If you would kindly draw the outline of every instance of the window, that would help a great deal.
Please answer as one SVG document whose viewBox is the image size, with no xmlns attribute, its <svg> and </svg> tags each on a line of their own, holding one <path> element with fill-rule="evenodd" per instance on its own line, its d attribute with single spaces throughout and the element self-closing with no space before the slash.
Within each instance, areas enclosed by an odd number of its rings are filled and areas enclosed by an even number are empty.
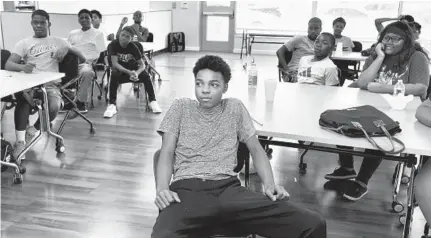
<svg viewBox="0 0 431 238">
<path fill-rule="evenodd" d="M 237 1 L 236 10 L 236 28 L 239 29 L 267 30 L 272 31 L 280 31 L 294 34 L 299 33 L 304 34 L 307 30 L 307 25 L 309 20 L 312 16 L 312 1 L 292 1 L 294 2 L 286 1 L 283 2 L 279 1 Z"/>
<path fill-rule="evenodd" d="M 316 14 L 323 22 L 323 31 L 325 31 L 333 33 L 332 24 L 333 20 L 339 17 L 343 17 L 347 23 L 345 28 L 342 34 L 358 41 L 365 40 L 373 40 L 377 39 L 378 32 L 377 31 L 374 22 L 376 18 L 389 17 L 397 17 L 399 4 L 398 2 L 381 2 L 377 3 L 357 1 L 329 1 L 327 2 L 318 2 Z"/>
<path fill-rule="evenodd" d="M 415 21 L 422 25 L 421 32 L 419 41 L 423 47 L 424 46 L 430 53 L 431 47 L 431 13 L 430 15 L 431 9 L 431 2 L 426 2 L 422 1 L 420 2 L 411 1 L 407 2 L 403 2 L 402 9 L 402 14 L 405 15 L 405 14 L 412 15 L 415 19 Z"/>
</svg>

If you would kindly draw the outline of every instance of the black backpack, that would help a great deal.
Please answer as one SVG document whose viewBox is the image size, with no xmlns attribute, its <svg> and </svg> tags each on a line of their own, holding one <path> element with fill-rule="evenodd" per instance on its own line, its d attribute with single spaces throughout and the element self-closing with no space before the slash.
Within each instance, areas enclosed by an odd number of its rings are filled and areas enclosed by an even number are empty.
<svg viewBox="0 0 431 238">
<path fill-rule="evenodd" d="M 185 34 L 182 32 L 174 32 L 168 34 L 168 52 L 180 52 L 185 50 Z"/>
</svg>

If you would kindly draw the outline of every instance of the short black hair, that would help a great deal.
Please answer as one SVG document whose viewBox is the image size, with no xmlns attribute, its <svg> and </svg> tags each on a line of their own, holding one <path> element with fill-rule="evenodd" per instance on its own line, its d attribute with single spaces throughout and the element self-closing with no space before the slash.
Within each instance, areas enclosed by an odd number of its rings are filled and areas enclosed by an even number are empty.
<svg viewBox="0 0 431 238">
<path fill-rule="evenodd" d="M 322 22 L 320 18 L 316 17 L 312 17 L 309 21 L 308 24 L 312 23 L 316 23 L 322 25 Z"/>
<path fill-rule="evenodd" d="M 415 30 L 419 33 L 421 33 L 421 28 L 422 28 L 421 24 L 420 24 L 416 22 L 410 22 L 412 23 L 408 23 L 408 24 L 411 28 Z"/>
<path fill-rule="evenodd" d="M 330 37 L 328 38 L 330 38 L 330 42 L 334 48 L 336 40 L 334 36 L 334 35 L 328 32 L 324 32 L 320 34 L 323 35 Z"/>
<path fill-rule="evenodd" d="M 97 10 L 91 10 L 91 15 L 94 14 L 95 14 L 99 17 L 98 18 L 102 19 L 102 14 Z"/>
<path fill-rule="evenodd" d="M 127 32 L 133 36 L 135 35 L 133 28 L 131 26 L 127 26 L 123 28 L 122 31 L 126 31 Z"/>
<path fill-rule="evenodd" d="M 45 17 L 49 23 L 50 19 L 49 15 L 45 10 L 39 9 L 34 11 L 33 12 L 31 16 L 31 18 L 32 18 L 37 15 Z"/>
<path fill-rule="evenodd" d="M 413 16 L 409 15 L 405 15 L 399 20 L 406 20 L 408 22 L 414 22 L 415 21 Z"/>
<path fill-rule="evenodd" d="M 81 9 L 78 13 L 78 18 L 81 14 L 85 14 L 85 13 L 89 15 L 90 15 L 91 18 L 92 14 L 88 9 Z"/>
<path fill-rule="evenodd" d="M 340 17 L 336 18 L 333 22 L 333 26 L 338 22 L 344 24 L 344 26 L 346 26 L 346 22 L 344 18 Z"/>
<path fill-rule="evenodd" d="M 215 72 L 219 72 L 222 74 L 224 81 L 226 84 L 230 82 L 231 76 L 231 69 L 229 65 L 220 57 L 215 55 L 206 55 L 198 59 L 193 69 L 194 76 L 196 77 L 199 71 L 204 69 L 208 69 Z"/>
</svg>

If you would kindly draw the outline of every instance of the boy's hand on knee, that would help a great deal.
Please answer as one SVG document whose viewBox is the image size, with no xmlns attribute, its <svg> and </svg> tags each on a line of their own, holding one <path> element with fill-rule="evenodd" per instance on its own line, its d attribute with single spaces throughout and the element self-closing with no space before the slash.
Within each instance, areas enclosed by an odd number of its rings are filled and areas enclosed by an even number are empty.
<svg viewBox="0 0 431 238">
<path fill-rule="evenodd" d="M 273 186 L 272 186 L 265 189 L 265 195 L 267 196 L 273 201 L 287 199 L 289 199 L 290 195 L 289 194 L 284 188 L 284 187 L 277 185 Z"/>
<path fill-rule="evenodd" d="M 175 202 L 176 202 L 180 203 L 181 201 L 179 198 L 178 194 L 174 192 L 167 189 L 163 189 L 165 190 L 158 191 L 157 196 L 155 200 L 155 203 L 159 210 L 162 210 L 167 207 L 171 204 Z"/>
</svg>

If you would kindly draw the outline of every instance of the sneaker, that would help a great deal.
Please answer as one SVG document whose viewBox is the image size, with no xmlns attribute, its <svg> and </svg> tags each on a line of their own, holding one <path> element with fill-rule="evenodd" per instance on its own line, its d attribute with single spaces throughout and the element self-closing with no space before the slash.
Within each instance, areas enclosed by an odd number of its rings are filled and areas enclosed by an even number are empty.
<svg viewBox="0 0 431 238">
<path fill-rule="evenodd" d="M 104 113 L 104 118 L 112 118 L 116 113 L 117 115 L 117 110 L 116 105 L 112 104 L 109 104 L 105 112 Z"/>
<path fill-rule="evenodd" d="M 346 189 L 343 195 L 343 197 L 352 201 L 356 201 L 360 199 L 368 193 L 368 190 L 366 186 L 362 186 L 362 185 L 355 181 L 352 181 L 350 185 L 345 188 Z"/>
<path fill-rule="evenodd" d="M 34 127 L 35 126 L 31 126 L 27 128 L 25 137 L 25 141 L 26 143 L 30 143 L 34 138 L 36 135 L 40 133 L 41 132 Z"/>
<path fill-rule="evenodd" d="M 86 103 L 84 102 L 77 101 L 76 103 L 77 105 L 77 109 L 78 107 L 79 112 L 83 113 L 87 113 L 88 111 L 86 105 Z"/>
<path fill-rule="evenodd" d="M 66 103 L 65 103 L 63 107 L 59 110 L 59 113 L 65 113 L 69 110 L 73 108 L 73 104 L 68 102 Z"/>
<path fill-rule="evenodd" d="M 26 147 L 26 142 L 24 141 L 18 141 L 14 144 L 14 148 L 13 155 L 14 159 L 17 159 L 18 157 L 21 153 Z M 25 158 L 25 155 L 23 155 L 21 159 L 22 160 L 26 159 Z"/>
<path fill-rule="evenodd" d="M 338 167 L 340 168 L 335 169 L 333 173 L 327 174 L 325 175 L 325 179 L 330 180 L 350 179 L 356 178 L 357 175 L 354 169 L 350 170 L 347 169 L 342 167 Z"/>
<path fill-rule="evenodd" d="M 160 107 L 157 102 L 158 101 L 151 101 L 149 105 L 153 113 L 157 114 L 162 112 L 161 108 Z"/>
</svg>

